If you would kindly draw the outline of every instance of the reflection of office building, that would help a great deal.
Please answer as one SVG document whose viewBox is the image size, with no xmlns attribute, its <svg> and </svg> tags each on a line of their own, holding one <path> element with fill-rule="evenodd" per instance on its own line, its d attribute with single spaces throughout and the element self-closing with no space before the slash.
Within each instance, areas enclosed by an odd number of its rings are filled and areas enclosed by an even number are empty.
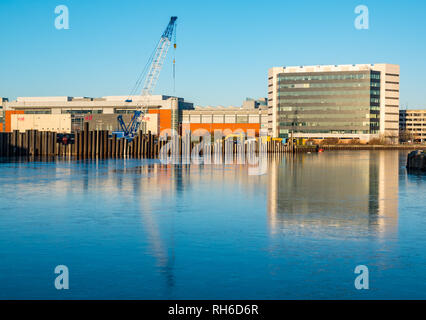
<svg viewBox="0 0 426 320">
<path fill-rule="evenodd" d="M 320 156 L 286 157 L 280 160 L 272 159 L 268 173 L 269 177 L 268 194 L 268 212 L 270 225 L 273 232 L 282 226 L 295 225 L 302 227 L 313 228 L 317 226 L 326 226 L 341 227 L 350 226 L 356 229 L 374 228 L 382 232 L 392 230 L 397 225 L 398 209 L 398 175 L 399 163 L 397 152 L 366 152 L 340 154 L 334 153 L 324 154 Z"/>
<path fill-rule="evenodd" d="M 399 175 L 399 156 L 398 152 L 390 152 L 380 151 L 377 156 L 378 161 L 375 166 L 378 167 L 378 175 L 377 188 L 378 192 L 377 196 L 378 200 L 378 217 L 377 224 L 380 231 L 386 231 L 392 228 L 392 225 L 397 225 L 398 215 L 398 193 L 399 183 L 398 179 Z"/>
<path fill-rule="evenodd" d="M 296 138 L 311 138 L 315 139 L 334 138 L 341 138 L 367 140 L 376 137 L 386 137 L 389 141 L 397 142 L 398 132 L 399 90 L 399 65 L 382 64 L 370 65 L 363 65 L 310 66 L 292 67 L 277 67 L 269 69 L 268 80 L 269 126 L 269 133 L 275 137 L 286 137 L 293 132 Z"/>
</svg>

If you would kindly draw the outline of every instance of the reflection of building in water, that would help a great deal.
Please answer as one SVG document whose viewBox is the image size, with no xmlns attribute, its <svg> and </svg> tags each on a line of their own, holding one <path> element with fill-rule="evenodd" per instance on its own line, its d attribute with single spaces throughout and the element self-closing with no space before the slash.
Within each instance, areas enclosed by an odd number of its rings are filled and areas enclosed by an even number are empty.
<svg viewBox="0 0 426 320">
<path fill-rule="evenodd" d="M 398 215 L 398 153 L 386 151 L 371 152 L 367 151 L 359 152 L 333 152 L 321 154 L 303 155 L 295 157 L 289 156 L 279 159 L 272 159 L 269 167 L 268 204 L 269 221 L 273 232 L 281 226 L 292 225 L 312 228 L 318 226 L 343 227 L 350 226 L 373 228 L 381 232 L 396 226 Z"/>
<path fill-rule="evenodd" d="M 399 157 L 398 152 L 389 152 L 381 151 L 378 155 L 379 161 L 378 165 L 379 169 L 378 190 L 378 213 L 379 217 L 378 222 L 379 231 L 383 232 L 388 230 L 386 229 L 396 228 L 398 221 L 398 191 L 399 183 L 398 185 L 399 169 Z"/>
</svg>

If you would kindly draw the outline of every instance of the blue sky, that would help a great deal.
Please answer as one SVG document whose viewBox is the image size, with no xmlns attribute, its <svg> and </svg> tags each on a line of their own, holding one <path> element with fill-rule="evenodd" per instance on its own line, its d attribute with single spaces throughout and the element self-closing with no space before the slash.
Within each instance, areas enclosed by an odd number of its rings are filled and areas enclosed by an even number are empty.
<svg viewBox="0 0 426 320">
<path fill-rule="evenodd" d="M 244 97 L 265 97 L 267 93 L 267 69 L 274 66 L 369 63 L 393 63 L 401 65 L 401 105 L 413 108 L 426 108 L 426 40 L 426 2 L 410 0 L 402 1 L 381 0 L 371 1 L 284 1 L 238 1 L 167 1 L 123 0 L 119 1 L 79 0 L 0 0 L 0 96 L 12 98 L 19 96 L 54 96 L 59 95 L 82 96 L 128 95 L 132 87 L 172 15 L 178 15 L 176 65 L 176 94 L 201 105 L 240 105 Z M 172 67 L 172 55 L 168 54 L 155 94 L 173 94 Z M 370 29 L 358 30 L 354 28 L 355 7 L 361 4 L 368 5 Z M 54 25 L 56 6 L 64 4 L 69 8 L 70 30 L 57 30 Z"/>
</svg>

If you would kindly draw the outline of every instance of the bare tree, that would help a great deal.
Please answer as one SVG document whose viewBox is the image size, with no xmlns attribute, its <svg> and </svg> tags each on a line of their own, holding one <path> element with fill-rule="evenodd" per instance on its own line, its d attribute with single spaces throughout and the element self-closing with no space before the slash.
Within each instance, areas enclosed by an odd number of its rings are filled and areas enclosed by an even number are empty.
<svg viewBox="0 0 426 320">
<path fill-rule="evenodd" d="M 415 138 L 415 135 L 411 132 L 407 130 L 401 130 L 399 133 L 399 141 L 402 142 L 409 142 L 413 143 Z"/>
</svg>

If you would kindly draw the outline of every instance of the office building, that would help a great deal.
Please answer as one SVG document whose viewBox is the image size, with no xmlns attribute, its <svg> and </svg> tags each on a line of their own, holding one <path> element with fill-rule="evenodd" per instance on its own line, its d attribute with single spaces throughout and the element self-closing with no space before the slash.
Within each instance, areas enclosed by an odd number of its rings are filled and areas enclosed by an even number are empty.
<svg viewBox="0 0 426 320">
<path fill-rule="evenodd" d="M 298 67 L 275 67 L 270 69 L 268 75 L 268 84 L 269 134 L 275 137 L 290 137 L 308 139 L 324 139 L 329 138 L 369 140 L 373 138 L 382 138 L 393 143 L 398 143 L 399 121 L 399 66 L 388 64 L 360 64 L 352 65 L 302 66 Z"/>
<path fill-rule="evenodd" d="M 426 142 L 426 110 L 400 110 L 400 136 L 402 142 L 417 142 L 422 143 Z"/>
</svg>

